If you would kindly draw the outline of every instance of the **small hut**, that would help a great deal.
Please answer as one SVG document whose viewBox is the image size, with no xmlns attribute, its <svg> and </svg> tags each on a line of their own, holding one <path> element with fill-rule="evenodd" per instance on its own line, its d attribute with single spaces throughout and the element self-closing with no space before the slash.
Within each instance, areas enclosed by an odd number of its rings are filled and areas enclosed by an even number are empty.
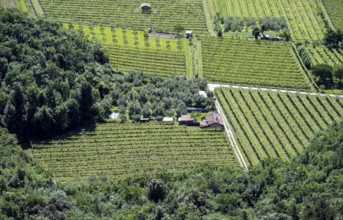
<svg viewBox="0 0 343 220">
<path fill-rule="evenodd" d="M 186 38 L 192 38 L 193 36 L 193 31 L 189 30 L 185 32 L 186 36 Z"/>
<path fill-rule="evenodd" d="M 140 6 L 140 7 L 142 11 L 142 13 L 150 13 L 151 8 L 151 4 L 149 3 L 142 3 Z"/>
</svg>

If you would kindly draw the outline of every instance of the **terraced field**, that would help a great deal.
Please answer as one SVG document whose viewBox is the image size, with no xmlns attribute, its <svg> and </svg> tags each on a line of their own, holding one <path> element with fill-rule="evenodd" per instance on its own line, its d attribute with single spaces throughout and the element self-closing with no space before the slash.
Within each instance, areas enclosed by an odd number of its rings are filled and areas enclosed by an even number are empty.
<svg viewBox="0 0 343 220">
<path fill-rule="evenodd" d="M 203 130 L 198 128 L 179 126 L 155 124 L 144 124 L 132 125 L 112 124 L 99 124 L 94 132 L 86 131 L 67 137 L 51 141 L 34 144 L 34 158 L 42 163 L 46 169 L 52 172 L 57 179 L 62 180 L 66 180 L 76 176 L 83 177 L 94 175 L 104 175 L 108 176 L 129 175 L 140 173 L 148 171 L 152 172 L 164 170 L 175 171 L 181 171 L 192 168 L 198 164 L 230 164 L 237 167 L 237 165 L 230 147 L 225 137 L 223 132 Z"/>
<path fill-rule="evenodd" d="M 189 53 L 188 42 L 186 39 L 171 39 L 156 37 L 148 37 L 143 31 L 125 30 L 127 29 L 105 27 L 101 26 L 84 26 L 76 24 L 64 24 L 65 28 L 73 29 L 81 32 L 87 36 L 90 40 L 100 41 L 103 45 L 109 56 L 110 62 L 114 68 L 126 72 L 133 70 L 141 71 L 147 74 L 152 74 L 164 77 L 172 75 L 185 75 L 192 76 L 191 70 L 187 71 L 186 67 L 191 58 Z"/>
<path fill-rule="evenodd" d="M 338 29 L 343 30 L 343 0 L 323 0 L 324 4 L 329 15 L 337 30 Z"/>
<path fill-rule="evenodd" d="M 204 77 L 211 82 L 252 85 L 278 87 L 301 89 L 309 89 L 309 84 L 305 75 L 299 64 L 289 43 L 282 42 L 264 42 L 256 43 L 255 41 L 247 40 L 208 38 L 202 39 L 202 51 L 204 70 Z"/>
<path fill-rule="evenodd" d="M 321 47 L 313 48 L 311 45 L 313 41 L 320 41 L 324 38 L 325 30 L 326 32 L 325 25 L 322 19 L 318 14 L 320 10 L 329 22 L 330 26 L 333 27 L 327 14 L 324 6 L 321 1 L 305 0 L 256 0 L 252 1 L 248 0 L 207 0 L 207 7 L 213 17 L 218 12 L 226 16 L 241 17 L 252 17 L 259 18 L 267 16 L 284 17 L 287 21 L 291 34 L 292 40 L 295 42 L 300 41 L 309 42 L 308 49 L 312 51 L 310 54 L 314 64 L 320 63 L 337 64 L 343 64 L 343 50 L 331 50 L 333 51 L 326 50 Z M 343 14 L 341 7 L 336 7 L 337 14 Z M 337 2 L 332 0 L 333 4 L 340 5 Z"/>
<path fill-rule="evenodd" d="M 156 30 L 173 31 L 176 25 L 180 25 L 187 29 L 191 29 L 199 33 L 207 33 L 206 20 L 204 13 L 202 0 L 172 0 L 152 0 L 148 2 L 151 4 L 151 14 L 142 14 L 140 6 L 144 1 L 134 0 L 89 0 L 39 0 L 47 17 L 53 18 L 54 20 L 68 23 L 99 24 L 110 26 L 123 27 L 142 30 L 151 27 Z"/>
<path fill-rule="evenodd" d="M 343 121 L 343 98 L 296 93 L 276 92 L 272 91 L 252 90 L 228 88 L 221 88 L 214 91 L 233 128 L 237 142 L 249 163 L 253 165 L 266 158 L 273 158 L 277 157 L 286 160 L 302 152 L 316 132 L 323 130 L 333 123 Z"/>
</svg>

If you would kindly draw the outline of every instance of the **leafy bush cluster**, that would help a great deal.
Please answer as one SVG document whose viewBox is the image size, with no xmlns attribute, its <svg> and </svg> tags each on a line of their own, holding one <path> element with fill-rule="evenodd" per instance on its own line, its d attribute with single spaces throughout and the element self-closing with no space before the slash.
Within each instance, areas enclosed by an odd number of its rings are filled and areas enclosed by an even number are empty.
<svg viewBox="0 0 343 220">
<path fill-rule="evenodd" d="M 252 168 L 247 172 L 231 168 L 226 166 L 218 167 L 207 165 L 201 166 L 191 171 L 182 173 L 167 173 L 145 174 L 113 180 L 102 177 L 89 177 L 88 182 L 59 183 L 55 184 L 48 175 L 23 152 L 16 146 L 16 140 L 3 129 L 0 133 L 0 157 L 1 161 L 0 180 L 0 219 L 8 218 L 23 219 L 28 216 L 34 219 L 89 219 L 101 218 L 114 219 L 309 219 L 341 219 L 343 215 L 343 200 L 341 196 L 343 192 L 343 124 L 341 123 L 316 136 L 307 150 L 299 156 L 288 162 L 283 162 L 278 159 L 263 161 L 261 165 Z M 17 180 L 19 184 L 13 184 L 13 178 L 19 175 L 19 171 L 26 174 Z"/>
</svg>

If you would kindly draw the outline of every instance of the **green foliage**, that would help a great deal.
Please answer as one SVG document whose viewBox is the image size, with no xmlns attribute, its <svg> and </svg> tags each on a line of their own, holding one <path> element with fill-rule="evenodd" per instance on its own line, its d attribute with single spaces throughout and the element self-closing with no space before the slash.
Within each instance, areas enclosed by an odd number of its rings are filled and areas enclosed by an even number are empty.
<svg viewBox="0 0 343 220">
<path fill-rule="evenodd" d="M 335 30 L 329 29 L 325 34 L 323 41 L 325 46 L 331 49 L 333 48 L 337 49 L 339 48 L 343 48 L 343 34 L 341 30 L 333 31 Z"/>
<path fill-rule="evenodd" d="M 114 74 L 109 66 L 104 66 L 108 59 L 101 50 L 99 44 L 92 44 L 83 37 L 74 32 L 66 31 L 57 23 L 33 19 L 14 10 L 0 11 L 0 61 L 1 65 L 0 72 L 1 87 L 0 94 L 10 94 L 9 96 L 0 95 L 0 113 L 1 123 L 8 128 L 10 132 L 17 134 L 21 143 L 32 139 L 52 137 L 58 134 L 77 128 L 81 125 L 95 122 L 95 118 L 100 118 L 99 109 L 103 110 L 101 99 L 93 96 L 93 88 L 97 88 L 105 75 L 110 75 Z M 86 94 L 82 82 L 88 83 Z"/>
</svg>

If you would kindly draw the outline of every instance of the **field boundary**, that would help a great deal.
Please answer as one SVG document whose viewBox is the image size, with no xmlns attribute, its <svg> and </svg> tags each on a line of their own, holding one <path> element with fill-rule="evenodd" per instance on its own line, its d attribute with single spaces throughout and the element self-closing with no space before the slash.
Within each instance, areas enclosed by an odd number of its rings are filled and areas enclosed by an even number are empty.
<svg viewBox="0 0 343 220">
<path fill-rule="evenodd" d="M 229 122 L 221 107 L 220 103 L 216 100 L 215 104 L 218 111 L 222 116 L 224 120 L 224 128 L 227 135 L 231 144 L 235 155 L 240 165 L 244 170 L 248 170 L 248 166 L 244 159 L 244 158 L 237 144 L 233 134 L 233 131 Z"/>
</svg>

